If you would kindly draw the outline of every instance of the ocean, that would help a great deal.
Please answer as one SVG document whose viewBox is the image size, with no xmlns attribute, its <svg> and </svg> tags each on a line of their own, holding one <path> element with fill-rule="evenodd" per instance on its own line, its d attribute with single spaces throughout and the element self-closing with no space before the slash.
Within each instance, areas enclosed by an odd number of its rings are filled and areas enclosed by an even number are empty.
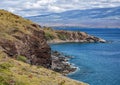
<svg viewBox="0 0 120 85">
<path fill-rule="evenodd" d="M 70 63 L 72 63 L 77 67 L 78 67 L 77 71 L 68 75 L 68 77 L 76 80 L 85 82 L 91 85 L 120 85 L 120 29 L 114 28 L 113 29 L 107 28 L 88 28 L 70 27 L 57 27 L 53 29 L 62 30 L 80 31 L 83 31 L 95 36 L 102 38 L 108 41 L 107 43 L 66 43 L 52 44 L 50 45 L 52 49 L 63 53 L 66 55 L 74 56 L 70 59 Z"/>
</svg>

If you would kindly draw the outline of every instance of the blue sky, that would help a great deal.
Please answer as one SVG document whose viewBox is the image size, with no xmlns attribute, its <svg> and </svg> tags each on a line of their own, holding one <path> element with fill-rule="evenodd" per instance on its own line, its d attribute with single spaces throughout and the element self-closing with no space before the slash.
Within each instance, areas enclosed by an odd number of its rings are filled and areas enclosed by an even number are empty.
<svg viewBox="0 0 120 85">
<path fill-rule="evenodd" d="M 57 13 L 70 10 L 81 10 L 95 8 L 99 8 L 114 7 L 120 6 L 120 0 L 1 0 L 0 3 L 0 9 L 5 9 L 12 12 L 20 15 L 25 17 L 26 16 L 32 16 L 45 14 L 50 13 Z"/>
</svg>

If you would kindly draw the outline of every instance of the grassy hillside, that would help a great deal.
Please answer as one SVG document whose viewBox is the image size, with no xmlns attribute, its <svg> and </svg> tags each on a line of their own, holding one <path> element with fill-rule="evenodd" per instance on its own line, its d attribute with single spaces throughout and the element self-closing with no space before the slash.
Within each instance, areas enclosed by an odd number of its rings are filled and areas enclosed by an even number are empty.
<svg viewBox="0 0 120 85">
<path fill-rule="evenodd" d="M 18 61 L 8 57 L 7 56 L 4 52 L 0 51 L 0 85 L 87 85 L 70 79 L 62 76 L 62 75 L 53 71 L 47 69 L 40 66 L 36 66 L 27 64 L 20 61 Z"/>
<path fill-rule="evenodd" d="M 28 20 L 24 19 L 21 17 L 16 15 L 3 10 L 0 10 L 0 32 L 6 31 L 6 32 L 10 30 L 13 30 L 13 28 L 16 29 L 22 30 L 24 29 L 19 29 L 21 28 L 25 28 L 25 26 L 31 24 L 32 24 L 32 22 Z M 25 31 L 25 29 L 24 30 Z"/>
<path fill-rule="evenodd" d="M 70 79 L 65 77 L 60 74 L 45 68 L 39 65 L 39 62 L 41 65 L 41 63 L 45 65 L 46 64 L 45 62 L 49 63 L 48 62 L 50 55 L 46 52 L 50 53 L 49 47 L 46 43 L 45 39 L 44 34 L 41 30 L 40 32 L 40 26 L 30 21 L 6 11 L 2 10 L 0 10 L 0 85 L 86 85 L 86 84 L 76 81 Z M 27 59 L 33 59 L 33 64 L 37 64 L 38 66 L 33 65 L 25 63 L 23 63 L 27 61 Z M 46 59 L 48 59 L 47 61 L 44 60 Z M 41 60 L 42 58 L 43 60 Z"/>
<path fill-rule="evenodd" d="M 12 39 L 14 38 L 10 35 L 12 34 L 16 33 L 14 32 L 18 30 L 26 34 L 30 34 L 30 32 L 31 34 L 30 29 L 26 29 L 28 28 L 26 27 L 31 25 L 32 28 L 32 25 L 30 24 L 35 24 L 29 20 L 25 19 L 21 17 L 11 13 L 4 10 L 0 10 L 0 36 L 2 37 L 3 36 L 5 38 Z"/>
<path fill-rule="evenodd" d="M 62 41 L 70 40 L 71 35 L 75 32 L 70 31 L 66 31 L 60 30 L 61 31 L 55 30 L 54 30 L 50 27 L 43 27 L 43 29 L 45 33 L 45 35 L 48 41 L 53 40 L 64 40 Z"/>
</svg>

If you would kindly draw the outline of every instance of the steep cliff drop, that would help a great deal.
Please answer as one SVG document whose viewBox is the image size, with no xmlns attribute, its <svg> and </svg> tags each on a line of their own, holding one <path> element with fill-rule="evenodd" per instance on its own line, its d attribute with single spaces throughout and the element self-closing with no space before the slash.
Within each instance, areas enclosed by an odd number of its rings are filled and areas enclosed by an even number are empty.
<svg viewBox="0 0 120 85">
<path fill-rule="evenodd" d="M 51 50 L 47 43 L 44 35 L 45 35 L 43 31 L 41 29 L 40 31 L 40 26 L 28 20 L 24 19 L 23 18 L 8 12 L 4 11 L 5 10 L 0 10 L 0 41 L 0 49 L 4 51 L 8 56 L 16 59 L 20 56 L 23 56 L 27 58 L 25 62 L 36 65 L 41 65 L 47 68 L 50 68 L 51 64 Z"/>
</svg>

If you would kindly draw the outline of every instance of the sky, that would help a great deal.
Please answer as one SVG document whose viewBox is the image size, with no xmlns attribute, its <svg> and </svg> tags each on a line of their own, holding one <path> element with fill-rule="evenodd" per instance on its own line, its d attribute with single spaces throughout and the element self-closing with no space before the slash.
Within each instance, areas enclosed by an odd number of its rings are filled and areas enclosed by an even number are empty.
<svg viewBox="0 0 120 85">
<path fill-rule="evenodd" d="M 29 16 L 42 15 L 50 13 L 58 13 L 70 10 L 82 10 L 96 8 L 102 8 L 115 7 L 120 6 L 120 0 L 1 0 L 0 3 L 0 9 L 4 9 L 14 13 L 22 16 L 25 17 Z"/>
</svg>

